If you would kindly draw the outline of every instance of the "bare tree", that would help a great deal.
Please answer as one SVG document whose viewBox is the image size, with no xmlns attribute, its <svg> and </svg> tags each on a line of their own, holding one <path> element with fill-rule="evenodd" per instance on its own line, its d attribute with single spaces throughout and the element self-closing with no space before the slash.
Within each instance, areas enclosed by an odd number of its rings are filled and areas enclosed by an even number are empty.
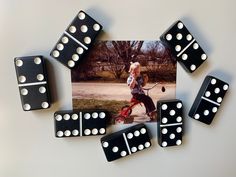
<svg viewBox="0 0 236 177">
<path fill-rule="evenodd" d="M 153 41 L 148 44 L 147 47 L 146 55 L 149 56 L 150 59 L 152 63 L 151 65 L 149 64 L 145 65 L 149 75 L 152 79 L 159 81 L 174 81 L 176 76 L 176 61 L 174 57 L 172 55 L 169 48 L 166 47 L 162 42 L 158 41 Z"/>
<path fill-rule="evenodd" d="M 100 54 L 106 62 L 107 62 L 110 69 L 110 70 L 116 79 L 120 79 L 121 76 L 124 71 L 127 72 L 128 72 L 130 64 L 131 61 L 135 61 L 137 56 L 140 54 L 141 48 L 143 44 L 143 41 L 108 41 L 105 43 L 101 43 L 101 46 L 102 50 L 100 50 Z"/>
<path fill-rule="evenodd" d="M 123 63 L 125 67 L 124 68 L 125 71 L 128 72 L 130 64 L 131 61 L 135 61 L 137 56 L 141 53 L 141 49 L 144 41 L 112 41 L 112 44 L 115 50 L 115 52 L 119 58 Z"/>
<path fill-rule="evenodd" d="M 124 74 L 128 72 L 130 65 L 130 61 L 134 62 L 139 61 L 143 67 L 146 67 L 146 72 L 150 73 L 150 78 L 154 78 L 159 77 L 164 74 L 168 74 L 170 71 L 165 70 L 168 68 L 174 70 L 176 62 L 172 56 L 170 50 L 159 41 L 152 41 L 148 42 L 145 46 L 143 45 L 144 41 L 97 41 L 93 48 L 84 59 L 80 61 L 79 67 L 72 71 L 72 80 L 76 81 L 98 79 L 100 76 L 102 80 L 104 78 L 98 74 L 98 72 L 107 71 L 113 74 L 114 78 L 118 80 L 121 79 L 122 74 Z M 171 76 L 172 75 L 175 74 L 171 72 Z M 144 46 L 146 48 L 141 48 Z"/>
<path fill-rule="evenodd" d="M 147 47 L 147 53 L 151 58 L 151 60 L 155 61 L 155 60 L 159 63 L 166 63 L 166 64 L 170 63 L 174 64 L 176 63 L 175 59 L 172 55 L 170 49 L 166 46 L 160 41 L 152 41 L 154 42 L 150 42 Z"/>
</svg>

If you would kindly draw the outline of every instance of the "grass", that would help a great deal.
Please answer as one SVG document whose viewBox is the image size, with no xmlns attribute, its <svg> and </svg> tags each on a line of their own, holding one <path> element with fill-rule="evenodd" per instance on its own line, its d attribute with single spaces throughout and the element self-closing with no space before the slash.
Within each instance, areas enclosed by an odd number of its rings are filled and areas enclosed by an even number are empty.
<svg viewBox="0 0 236 177">
<path fill-rule="evenodd" d="M 97 72 L 96 75 L 98 78 L 101 78 L 101 80 L 106 81 L 118 83 L 122 82 L 126 82 L 126 80 L 129 75 L 128 73 L 124 72 L 121 74 L 120 79 L 115 78 L 114 74 L 111 73 L 113 72 L 107 71 L 99 71 L 101 72 Z"/>
<path fill-rule="evenodd" d="M 96 75 L 102 78 L 110 79 L 114 79 L 114 75 L 109 71 L 100 71 L 102 72 L 97 72 Z"/>
<path fill-rule="evenodd" d="M 149 78 L 149 82 L 174 82 L 176 79 L 176 68 L 170 67 L 162 67 L 157 70 L 147 70 L 143 73 L 146 73 L 147 71 Z M 92 81 L 99 82 L 103 82 L 105 81 L 113 83 L 122 83 L 126 82 L 127 79 L 129 75 L 129 73 L 123 72 L 118 80 L 115 76 L 111 73 L 113 72 L 107 71 L 99 71 L 101 72 L 96 72 L 96 75 L 94 80 Z"/>
<path fill-rule="evenodd" d="M 104 109 L 108 110 L 111 114 L 116 114 L 120 111 L 122 107 L 130 103 L 127 101 L 123 101 L 109 100 L 105 100 L 87 99 L 73 99 L 73 108 L 76 109 Z"/>
</svg>

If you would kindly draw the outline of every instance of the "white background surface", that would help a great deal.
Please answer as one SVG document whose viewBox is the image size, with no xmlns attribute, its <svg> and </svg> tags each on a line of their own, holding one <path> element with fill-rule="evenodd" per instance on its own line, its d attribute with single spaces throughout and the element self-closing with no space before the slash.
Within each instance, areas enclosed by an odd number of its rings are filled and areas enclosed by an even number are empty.
<svg viewBox="0 0 236 177">
<path fill-rule="evenodd" d="M 167 177 L 171 176 L 180 177 L 198 177 L 202 176 L 215 177 L 231 177 L 236 176 L 236 155 L 235 151 L 236 147 L 235 128 L 236 124 L 235 111 L 235 84 L 236 72 L 235 68 L 236 36 L 236 0 L 213 1 L 199 0 L 194 1 L 184 0 L 173 1 L 161 0 L 138 1 L 134 0 L 53 0 L 43 0 L 39 1 L 33 0 L 0 0 L 0 37 L 1 41 L 0 54 L 0 79 L 1 83 L 0 92 L 0 177 L 79 177 L 90 177 L 94 176 L 113 177 L 136 177 L 153 176 Z M 185 129 L 184 144 L 180 147 L 175 147 L 163 149 L 156 144 L 156 124 L 148 125 L 153 136 L 153 147 L 149 150 L 128 157 L 113 163 L 107 163 L 99 142 L 100 137 L 59 139 L 54 138 L 53 113 L 60 109 L 69 109 L 71 105 L 71 96 L 70 73 L 64 66 L 49 57 L 49 53 L 61 34 L 80 9 L 84 9 L 104 26 L 104 33 L 100 39 L 140 39 L 155 40 L 177 19 L 181 18 L 209 55 L 208 61 L 192 75 L 188 74 L 178 65 L 177 82 L 177 97 L 184 100 L 185 108 Z M 51 66 L 50 70 L 51 86 L 57 100 L 51 109 L 45 111 L 23 112 L 21 106 L 13 62 L 13 58 L 17 56 L 33 55 L 42 54 L 50 59 Z M 230 90 L 225 98 L 220 110 L 210 127 L 187 117 L 187 113 L 205 76 L 210 73 L 230 83 Z M 111 132 L 122 127 L 112 127 Z"/>
</svg>

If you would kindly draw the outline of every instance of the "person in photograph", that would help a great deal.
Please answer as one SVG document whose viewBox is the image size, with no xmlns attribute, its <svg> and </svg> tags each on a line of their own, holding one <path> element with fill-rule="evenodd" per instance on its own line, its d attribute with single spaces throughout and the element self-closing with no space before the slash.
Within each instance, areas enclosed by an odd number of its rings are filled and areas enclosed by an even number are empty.
<svg viewBox="0 0 236 177">
<path fill-rule="evenodd" d="M 150 120 L 155 120 L 156 118 L 156 109 L 154 104 L 152 98 L 145 94 L 143 88 L 147 83 L 148 81 L 148 77 L 146 74 L 142 75 L 141 74 L 141 67 L 139 62 L 131 62 L 129 72 L 130 74 L 128 78 L 127 79 L 127 83 L 131 90 L 131 93 L 134 98 L 143 103 L 146 109 L 146 114 L 152 119 Z"/>
</svg>

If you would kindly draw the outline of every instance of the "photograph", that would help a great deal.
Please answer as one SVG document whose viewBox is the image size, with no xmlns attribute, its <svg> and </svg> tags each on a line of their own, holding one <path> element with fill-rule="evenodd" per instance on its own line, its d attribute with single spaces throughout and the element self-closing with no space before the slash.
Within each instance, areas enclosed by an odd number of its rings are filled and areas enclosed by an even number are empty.
<svg viewBox="0 0 236 177">
<path fill-rule="evenodd" d="M 176 59 L 171 55 L 171 51 L 160 41 L 144 41 L 135 40 L 131 41 L 96 41 L 93 48 L 74 70 L 71 71 L 73 109 L 103 109 L 108 111 L 111 114 L 109 122 L 111 124 L 127 124 L 136 123 L 155 122 L 159 121 L 156 106 L 158 100 L 175 99 L 176 93 Z"/>
</svg>

